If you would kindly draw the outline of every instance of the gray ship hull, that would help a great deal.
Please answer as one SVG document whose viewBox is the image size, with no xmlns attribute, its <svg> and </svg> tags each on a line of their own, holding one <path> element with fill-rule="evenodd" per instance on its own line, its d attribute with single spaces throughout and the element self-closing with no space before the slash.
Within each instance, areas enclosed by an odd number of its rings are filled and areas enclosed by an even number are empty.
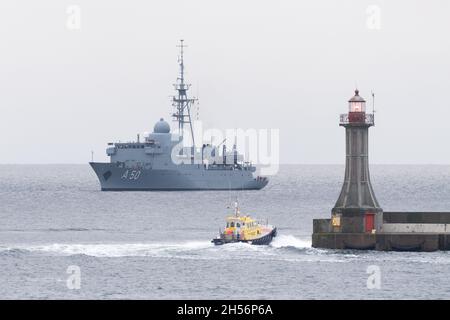
<svg viewBox="0 0 450 320">
<path fill-rule="evenodd" d="M 268 178 L 254 178 L 252 172 L 248 170 L 227 170 L 205 169 L 204 167 L 195 165 L 181 165 L 176 169 L 170 169 L 166 170 L 158 169 L 149 169 L 141 168 L 137 169 L 120 167 L 113 163 L 104 163 L 90 162 L 91 166 L 97 175 L 101 186 L 101 191 L 155 191 L 162 190 L 166 191 L 189 190 L 259 190 L 266 186 L 268 182 Z"/>
</svg>

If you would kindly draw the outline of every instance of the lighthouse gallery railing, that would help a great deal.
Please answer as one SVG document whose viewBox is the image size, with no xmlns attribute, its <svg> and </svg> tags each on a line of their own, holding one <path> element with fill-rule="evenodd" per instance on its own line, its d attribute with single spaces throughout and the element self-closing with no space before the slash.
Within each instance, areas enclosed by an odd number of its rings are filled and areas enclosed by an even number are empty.
<svg viewBox="0 0 450 320">
<path fill-rule="evenodd" d="M 340 117 L 340 124 L 359 123 L 363 123 L 371 125 L 374 125 L 374 114 L 370 113 L 364 113 L 358 114 L 355 118 L 355 114 L 349 113 L 345 113 L 347 114 L 341 114 Z"/>
</svg>

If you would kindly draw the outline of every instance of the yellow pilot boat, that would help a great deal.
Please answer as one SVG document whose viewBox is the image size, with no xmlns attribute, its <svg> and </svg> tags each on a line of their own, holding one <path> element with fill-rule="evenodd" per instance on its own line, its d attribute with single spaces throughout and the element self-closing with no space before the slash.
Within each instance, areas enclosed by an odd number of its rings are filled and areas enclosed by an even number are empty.
<svg viewBox="0 0 450 320">
<path fill-rule="evenodd" d="M 240 242 L 249 243 L 255 245 L 268 245 L 276 235 L 277 231 L 276 227 L 270 225 L 266 222 L 259 221 L 252 218 L 248 215 L 241 215 L 239 209 L 237 201 L 235 204 L 235 211 L 234 215 L 228 216 L 226 219 L 226 225 L 225 229 L 219 231 L 219 236 L 210 241 L 216 245 Z"/>
</svg>

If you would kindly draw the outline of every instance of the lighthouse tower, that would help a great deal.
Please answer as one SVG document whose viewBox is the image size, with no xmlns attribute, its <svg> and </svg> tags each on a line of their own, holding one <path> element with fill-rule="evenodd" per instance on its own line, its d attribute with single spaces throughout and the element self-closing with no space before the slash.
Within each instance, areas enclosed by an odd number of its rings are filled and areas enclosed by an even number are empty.
<svg viewBox="0 0 450 320">
<path fill-rule="evenodd" d="M 366 101 L 359 95 L 359 91 L 355 89 L 355 95 L 348 101 L 349 105 L 349 112 L 340 116 L 340 126 L 345 127 L 346 133 L 346 164 L 344 181 L 340 195 L 332 211 L 332 218 L 334 231 L 346 233 L 373 232 L 381 227 L 382 219 L 382 209 L 379 205 L 373 190 L 370 179 L 368 157 L 368 132 L 370 127 L 374 125 L 374 113 L 366 113 Z"/>
</svg>

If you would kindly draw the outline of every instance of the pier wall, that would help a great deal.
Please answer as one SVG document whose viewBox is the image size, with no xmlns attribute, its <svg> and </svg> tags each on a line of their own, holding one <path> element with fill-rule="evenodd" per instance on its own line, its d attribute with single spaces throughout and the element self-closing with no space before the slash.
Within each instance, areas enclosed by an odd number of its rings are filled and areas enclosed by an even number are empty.
<svg viewBox="0 0 450 320">
<path fill-rule="evenodd" d="M 391 251 L 425 251 L 429 252 L 441 250 L 446 251 L 450 250 L 450 234 L 418 233 L 387 233 L 369 234 L 353 233 L 349 234 L 343 233 L 316 233 L 312 235 L 312 246 L 315 248 L 352 250 L 368 250 Z"/>
<path fill-rule="evenodd" d="M 384 233 L 450 233 L 450 224 L 446 224 L 424 223 L 384 223 L 381 227 L 381 232 Z"/>
<path fill-rule="evenodd" d="M 420 224 L 424 223 L 443 224 L 450 224 L 450 212 L 383 212 L 383 223 L 411 223 Z"/>
<path fill-rule="evenodd" d="M 313 225 L 312 246 L 318 248 L 393 251 L 425 251 L 450 250 L 450 212 L 383 212 L 383 223 L 377 232 L 345 231 L 348 230 L 353 230 L 352 226 L 344 226 L 350 222 L 344 219 L 341 222 L 341 227 L 332 227 L 332 219 L 313 219 Z"/>
</svg>

